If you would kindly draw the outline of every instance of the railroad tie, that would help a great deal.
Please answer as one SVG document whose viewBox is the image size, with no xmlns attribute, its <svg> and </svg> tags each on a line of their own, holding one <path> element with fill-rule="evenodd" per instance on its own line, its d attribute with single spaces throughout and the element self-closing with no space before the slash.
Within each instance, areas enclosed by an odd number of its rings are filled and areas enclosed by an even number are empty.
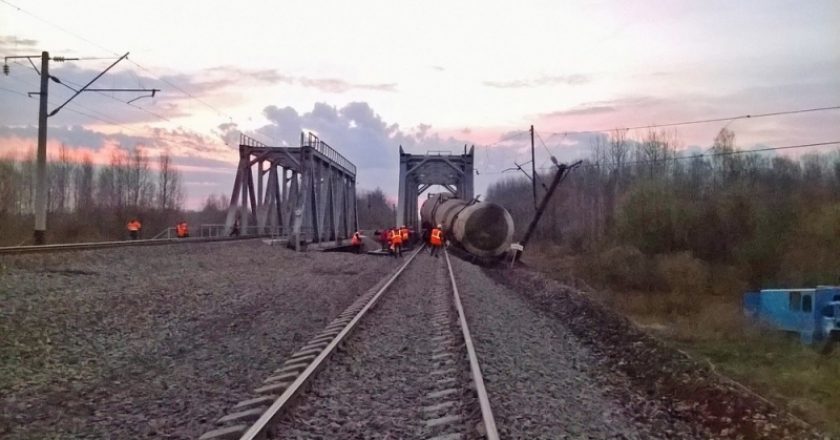
<svg viewBox="0 0 840 440">
<path fill-rule="evenodd" d="M 247 429 L 248 425 L 241 424 L 233 426 L 220 428 L 209 431 L 200 436 L 198 440 L 226 440 L 239 438 Z"/>
</svg>

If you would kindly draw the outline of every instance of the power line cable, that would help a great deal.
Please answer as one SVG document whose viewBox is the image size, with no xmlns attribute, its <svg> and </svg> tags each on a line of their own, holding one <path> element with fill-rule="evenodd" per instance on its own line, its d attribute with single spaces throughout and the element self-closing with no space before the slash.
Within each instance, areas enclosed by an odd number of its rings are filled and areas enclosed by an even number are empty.
<svg viewBox="0 0 840 440">
<path fill-rule="evenodd" d="M 65 108 L 69 111 L 113 126 L 117 126 L 139 135 L 145 135 L 145 134 L 134 128 L 128 126 L 96 110 L 84 106 L 78 103 L 72 102 Z M 14 90 L 0 87 L 0 89 L 29 99 L 35 99 L 27 94 Z M 34 87 L 33 85 L 17 77 L 10 75 L 9 77 L 29 87 Z M 56 102 L 48 100 L 49 105 L 57 105 Z"/>
<path fill-rule="evenodd" d="M 134 60 L 127 58 L 128 61 L 149 74 L 155 79 L 179 91 L 188 97 L 200 103 L 213 111 L 218 115 L 226 118 L 233 122 L 233 117 L 225 113 L 203 100 L 197 97 L 183 88 L 167 80 L 157 76 L 149 69 L 143 66 Z M 3 3 L 27 15 L 79 39 L 116 56 L 122 55 L 67 29 L 40 17 L 6 0 L 0 0 L 0 3 Z M 140 108 L 138 105 L 134 107 Z"/>
<path fill-rule="evenodd" d="M 75 113 L 80 114 L 110 125 L 118 126 L 125 129 L 140 134 L 138 130 L 131 128 L 103 113 L 85 106 L 77 102 L 73 102 L 69 104 L 85 111 L 73 110 Z M 8 77 L 28 87 L 38 88 L 38 86 L 26 81 L 21 77 L 14 75 L 8 75 Z M 28 98 L 33 98 L 27 94 L 16 92 L 16 93 Z M 52 105 L 56 105 L 56 103 L 52 101 L 47 101 Z M 99 116 L 95 116 L 90 113 L 98 115 Z M 123 102 L 118 100 L 116 101 Z"/>
<path fill-rule="evenodd" d="M 486 147 L 491 147 L 502 143 L 511 141 L 529 133 L 526 129 L 518 132 L 513 132 L 516 134 L 511 134 L 509 133 L 505 135 L 506 137 L 497 141 L 493 143 L 483 145 Z"/>
<path fill-rule="evenodd" d="M 0 87 L 0 90 L 17 95 L 21 96 L 25 98 L 29 98 L 26 94 L 18 91 L 2 87 Z"/>
<path fill-rule="evenodd" d="M 553 156 L 552 152 L 551 152 L 542 138 L 539 133 L 535 131 L 535 133 L 541 144 L 549 156 Z"/>
<path fill-rule="evenodd" d="M 633 130 L 659 128 L 720 122 L 732 122 L 736 120 L 747 119 L 753 119 L 786 115 L 798 114 L 825 111 L 840 110 L 840 104 L 833 106 L 809 108 L 774 112 L 749 114 L 720 118 L 714 118 L 679 122 L 638 126 L 623 127 L 595 130 L 568 130 L 561 132 L 554 132 L 550 133 L 549 139 L 558 135 L 572 133 L 597 133 L 613 131 L 629 131 Z"/>
<path fill-rule="evenodd" d="M 695 154 L 687 156 L 677 156 L 668 158 L 649 160 L 642 160 L 627 162 L 621 165 L 622 167 L 635 165 L 657 163 L 665 163 L 671 161 L 677 161 L 717 157 L 731 156 L 783 150 L 799 149 L 803 148 L 829 146 L 830 145 L 840 145 L 840 141 L 830 141 L 828 142 L 823 142 L 774 147 L 759 148 L 755 149 L 737 150 L 713 153 L 709 153 Z M 592 163 L 585 163 L 580 166 L 582 167 L 592 168 L 604 166 L 604 164 L 597 162 Z"/>
<path fill-rule="evenodd" d="M 167 122 L 171 122 L 171 120 L 157 113 L 151 111 L 145 108 L 130 102 L 123 101 L 119 99 L 112 95 L 107 94 L 103 92 L 95 91 L 95 93 L 115 101 L 135 108 L 160 119 Z M 82 87 L 81 85 L 72 81 L 66 80 L 62 80 L 76 87 Z M 74 90 L 67 85 L 63 83 L 59 80 L 59 84 Z"/>
<path fill-rule="evenodd" d="M 123 101 L 111 95 L 98 91 L 93 92 L 110 99 L 132 107 L 167 122 L 171 122 L 171 120 L 157 113 L 135 104 L 129 101 L 130 102 Z M 72 85 L 80 89 L 83 86 L 70 80 L 62 80 L 51 74 L 50 77 L 53 81 L 75 92 L 78 90 L 69 86 Z M 13 61 L 14 63 L 27 68 L 31 68 L 40 75 L 40 74 L 33 64 L 33 66 L 29 66 L 17 61 Z M 89 109 L 77 103 L 73 103 L 80 107 L 85 108 L 90 111 L 94 111 L 93 109 Z M 28 86 L 37 88 L 38 86 L 26 83 Z M 115 124 L 122 126 L 123 125 L 115 121 Z"/>
</svg>

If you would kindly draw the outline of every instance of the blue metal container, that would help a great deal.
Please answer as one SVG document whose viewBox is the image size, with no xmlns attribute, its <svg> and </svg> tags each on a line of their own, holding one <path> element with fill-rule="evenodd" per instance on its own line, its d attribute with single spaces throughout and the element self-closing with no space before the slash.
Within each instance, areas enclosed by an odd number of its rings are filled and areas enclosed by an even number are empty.
<svg viewBox="0 0 840 440">
<path fill-rule="evenodd" d="M 779 289 L 765 289 L 758 292 L 747 292 L 743 298 L 743 308 L 745 315 L 777 328 L 785 331 L 798 333 L 802 342 L 808 344 L 818 341 L 823 341 L 835 332 L 840 332 L 840 286 L 819 286 L 815 288 Z"/>
</svg>

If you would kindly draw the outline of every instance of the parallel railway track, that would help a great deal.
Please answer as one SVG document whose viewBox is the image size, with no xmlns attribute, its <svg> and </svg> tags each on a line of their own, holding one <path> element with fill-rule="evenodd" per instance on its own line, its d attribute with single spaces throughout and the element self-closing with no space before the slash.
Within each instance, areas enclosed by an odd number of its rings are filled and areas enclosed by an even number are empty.
<svg viewBox="0 0 840 440">
<path fill-rule="evenodd" d="M 479 438 L 494 440 L 499 438 L 481 370 L 458 291 L 455 274 L 448 254 L 444 253 L 447 277 L 436 277 L 437 285 L 429 290 L 429 296 L 434 302 L 434 313 L 430 320 L 433 366 L 430 378 L 439 387 L 425 395 L 424 405 L 416 410 L 423 429 L 422 437 L 444 440 Z M 229 413 L 216 421 L 218 427 L 204 433 L 199 440 L 239 439 L 250 440 L 283 435 L 278 429 L 278 422 L 291 408 L 295 401 L 309 389 L 319 371 L 328 368 L 333 355 L 348 343 L 351 335 L 363 319 L 374 319 L 368 314 L 386 294 L 395 294 L 393 284 L 416 259 L 422 248 L 409 255 L 404 263 L 358 299 L 283 363 L 261 386 L 255 389 L 253 397 L 239 402 L 230 409 Z M 365 321 L 366 325 L 376 323 Z"/>
<path fill-rule="evenodd" d="M 122 247 L 141 246 L 150 246 L 176 244 L 230 241 L 239 240 L 244 240 L 267 237 L 260 235 L 248 235 L 250 236 L 230 237 L 208 237 L 147 239 L 115 241 L 59 244 L 0 247 L 0 255 L 6 255 L 59 252 L 66 251 L 93 250 Z"/>
</svg>

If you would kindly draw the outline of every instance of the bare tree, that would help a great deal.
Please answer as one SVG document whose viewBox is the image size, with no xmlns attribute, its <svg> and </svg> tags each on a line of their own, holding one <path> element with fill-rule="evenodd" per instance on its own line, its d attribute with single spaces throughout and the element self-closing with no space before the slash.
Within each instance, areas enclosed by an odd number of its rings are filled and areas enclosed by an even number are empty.
<svg viewBox="0 0 840 440">
<path fill-rule="evenodd" d="M 128 205 L 136 209 L 151 206 L 154 194 L 154 183 L 151 178 L 148 154 L 140 147 L 135 147 L 131 153 L 127 171 L 128 195 Z"/>
<path fill-rule="evenodd" d="M 170 210 L 179 209 L 183 201 L 183 191 L 181 185 L 181 177 L 179 172 L 173 167 L 171 156 L 169 150 L 161 153 L 158 160 L 159 166 L 157 189 L 157 205 L 160 210 L 165 212 Z"/>
<path fill-rule="evenodd" d="M 75 192 L 76 212 L 84 214 L 90 214 L 94 207 L 94 168 L 92 160 L 89 154 L 85 154 L 80 165 L 74 169 L 74 186 Z"/>
<path fill-rule="evenodd" d="M 15 161 L 10 158 L 0 157 L 0 218 L 4 217 L 5 214 L 14 212 L 16 201 L 16 190 L 15 186 L 17 179 L 17 171 Z"/>
<path fill-rule="evenodd" d="M 73 167 L 69 150 L 66 145 L 62 143 L 59 150 L 59 159 L 57 163 L 52 164 L 51 180 L 53 184 L 51 187 L 51 194 L 55 196 L 50 198 L 54 200 L 54 207 L 56 212 L 64 212 L 69 206 L 69 200 L 72 190 L 70 187 L 72 183 L 71 178 Z"/>
</svg>

